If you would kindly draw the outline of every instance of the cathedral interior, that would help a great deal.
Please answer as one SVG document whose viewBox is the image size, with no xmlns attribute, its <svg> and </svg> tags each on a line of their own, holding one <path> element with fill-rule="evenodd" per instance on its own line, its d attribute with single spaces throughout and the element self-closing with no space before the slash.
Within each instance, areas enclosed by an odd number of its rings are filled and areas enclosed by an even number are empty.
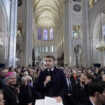
<svg viewBox="0 0 105 105">
<path fill-rule="evenodd" d="M 44 64 L 44 57 L 47 55 L 53 55 L 56 59 L 56 65 L 64 66 L 77 67 L 81 66 L 86 67 L 90 67 L 96 65 L 98 65 L 105 66 L 105 0 L 0 0 L 0 67 L 4 67 L 3 66 L 7 67 L 12 66 L 16 67 L 20 66 L 20 67 L 32 65 L 30 66 L 40 66 Z"/>
</svg>

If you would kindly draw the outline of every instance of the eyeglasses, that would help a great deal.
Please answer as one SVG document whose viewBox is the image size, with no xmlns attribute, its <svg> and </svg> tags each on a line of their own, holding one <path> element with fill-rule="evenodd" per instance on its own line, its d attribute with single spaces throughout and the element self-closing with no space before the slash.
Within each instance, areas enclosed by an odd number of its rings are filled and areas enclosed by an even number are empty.
<svg viewBox="0 0 105 105">
<path fill-rule="evenodd" d="M 8 78 L 11 79 L 16 79 L 16 77 L 14 78 Z"/>
</svg>

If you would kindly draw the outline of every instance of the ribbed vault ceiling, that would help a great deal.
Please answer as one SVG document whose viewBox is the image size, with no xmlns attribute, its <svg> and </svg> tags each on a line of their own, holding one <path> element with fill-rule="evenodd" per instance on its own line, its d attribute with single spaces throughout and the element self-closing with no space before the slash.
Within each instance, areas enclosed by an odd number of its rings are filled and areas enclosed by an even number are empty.
<svg viewBox="0 0 105 105">
<path fill-rule="evenodd" d="M 35 21 L 38 27 L 45 27 L 49 28 L 50 27 L 54 27 L 59 19 L 59 17 L 60 9 L 61 9 L 63 4 L 63 0 L 34 0 L 34 9 L 35 17 Z"/>
</svg>

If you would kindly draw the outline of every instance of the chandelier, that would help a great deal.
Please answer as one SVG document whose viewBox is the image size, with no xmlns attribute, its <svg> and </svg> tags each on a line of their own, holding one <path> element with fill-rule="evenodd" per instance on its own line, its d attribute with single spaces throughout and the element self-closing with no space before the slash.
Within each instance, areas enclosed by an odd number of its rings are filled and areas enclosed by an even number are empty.
<svg viewBox="0 0 105 105">
<path fill-rule="evenodd" d="M 101 50 L 101 51 L 105 50 L 105 42 L 101 41 L 103 42 L 98 42 L 96 46 L 96 49 Z"/>
</svg>

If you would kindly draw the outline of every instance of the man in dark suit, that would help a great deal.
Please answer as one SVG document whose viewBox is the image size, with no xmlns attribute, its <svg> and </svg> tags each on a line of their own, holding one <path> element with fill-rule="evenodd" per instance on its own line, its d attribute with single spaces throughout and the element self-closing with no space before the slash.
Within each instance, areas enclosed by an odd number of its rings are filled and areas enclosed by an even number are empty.
<svg viewBox="0 0 105 105">
<path fill-rule="evenodd" d="M 92 104 L 92 103 L 88 97 L 83 104 L 79 104 L 82 105 L 94 105 L 96 104 Z"/>
<path fill-rule="evenodd" d="M 64 99 L 64 104 L 67 105 L 76 105 L 76 103 L 72 96 L 72 84 L 70 79 L 71 77 L 71 72 L 70 71 L 66 71 L 65 73 L 66 79 L 66 84 L 68 88 L 67 89 L 67 94 Z"/>
<path fill-rule="evenodd" d="M 40 73 L 39 77 L 36 83 L 34 89 L 33 87 L 33 92 L 35 88 L 35 90 L 39 95 L 37 96 L 41 96 L 36 98 L 44 98 L 46 96 L 53 97 L 58 101 L 56 102 L 61 102 L 65 96 L 67 92 L 66 78 L 65 77 L 63 70 L 61 70 L 57 68 L 53 65 L 55 65 L 55 58 L 52 56 L 47 56 L 45 57 L 46 65 L 46 69 Z"/>
<path fill-rule="evenodd" d="M 78 105 L 79 105 L 84 97 L 84 86 L 86 78 L 84 74 L 81 74 L 79 80 L 80 78 L 80 82 L 74 85 L 73 88 L 72 92 L 73 96 L 74 99 L 77 104 Z"/>
<path fill-rule="evenodd" d="M 105 82 L 101 81 L 95 81 L 88 84 L 88 91 L 89 97 L 85 100 L 83 104 L 80 105 L 103 105 L 104 102 L 105 104 Z"/>
<path fill-rule="evenodd" d="M 79 80 L 80 78 L 80 82 L 77 84 L 73 86 L 73 97 L 75 100 L 77 104 L 81 104 L 85 101 L 86 100 L 84 99 L 88 97 L 87 86 L 88 83 L 94 81 L 94 79 L 93 75 L 89 74 L 82 74 L 84 73 L 81 74 Z"/>
</svg>

